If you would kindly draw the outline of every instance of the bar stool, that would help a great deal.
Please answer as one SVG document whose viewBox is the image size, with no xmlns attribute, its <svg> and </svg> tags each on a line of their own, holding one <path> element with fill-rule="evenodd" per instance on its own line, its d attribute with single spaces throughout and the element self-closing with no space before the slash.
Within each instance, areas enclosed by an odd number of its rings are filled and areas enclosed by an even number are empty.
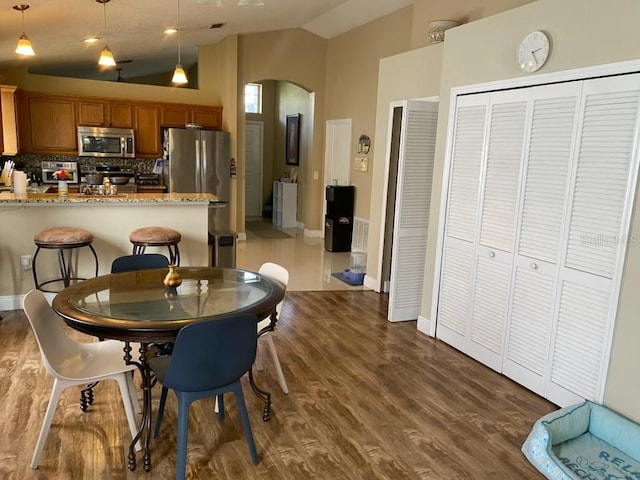
<svg viewBox="0 0 640 480">
<path fill-rule="evenodd" d="M 55 293 L 59 292 L 43 288 L 43 286 L 53 283 L 62 281 L 65 288 L 69 286 L 72 280 L 85 280 L 86 278 L 72 276 L 73 250 L 83 247 L 88 247 L 91 251 L 95 260 L 95 276 L 98 276 L 98 257 L 92 245 L 93 238 L 93 234 L 85 229 L 73 227 L 56 227 L 41 231 L 34 236 L 34 242 L 37 248 L 32 261 L 32 268 L 35 288 L 44 292 Z M 39 283 L 37 276 L 36 260 L 41 249 L 50 249 L 57 250 L 60 274 L 60 278 L 58 278 Z"/>
<path fill-rule="evenodd" d="M 178 244 L 181 240 L 181 233 L 171 228 L 156 226 L 138 228 L 129 234 L 129 239 L 133 246 L 133 255 L 139 255 L 144 254 L 147 246 L 158 246 L 156 247 L 167 246 L 169 253 L 169 263 L 175 265 L 180 265 L 180 254 Z"/>
</svg>

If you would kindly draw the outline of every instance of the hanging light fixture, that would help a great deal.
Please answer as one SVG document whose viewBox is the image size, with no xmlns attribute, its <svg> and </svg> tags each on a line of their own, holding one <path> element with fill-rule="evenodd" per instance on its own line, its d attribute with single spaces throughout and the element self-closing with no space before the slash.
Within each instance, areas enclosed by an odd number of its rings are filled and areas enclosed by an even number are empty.
<svg viewBox="0 0 640 480">
<path fill-rule="evenodd" d="M 116 64 L 113 54 L 105 43 L 105 46 L 101 53 L 98 64 L 102 66 L 109 67 L 115 66 Z M 96 0 L 96 2 L 103 4 L 104 16 L 104 36 L 106 37 L 107 28 L 106 5 L 110 0 Z"/>
<path fill-rule="evenodd" d="M 21 12 L 22 14 L 22 18 L 23 32 L 20 37 L 16 48 L 15 53 L 26 56 L 34 56 L 35 54 L 31 43 L 25 32 L 24 11 L 29 8 L 29 4 L 22 4 L 18 5 L 14 5 L 12 8 Z"/>
<path fill-rule="evenodd" d="M 174 70 L 172 78 L 172 83 L 180 85 L 189 83 L 185 72 L 181 64 L 181 41 L 180 18 L 180 0 L 177 0 L 178 10 L 177 28 L 178 42 L 178 62 Z"/>
</svg>

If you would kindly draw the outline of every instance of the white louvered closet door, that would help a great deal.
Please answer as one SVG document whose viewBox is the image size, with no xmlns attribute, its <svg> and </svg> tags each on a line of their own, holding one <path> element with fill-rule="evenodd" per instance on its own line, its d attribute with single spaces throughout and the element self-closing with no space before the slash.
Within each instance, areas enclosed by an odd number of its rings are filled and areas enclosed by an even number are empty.
<svg viewBox="0 0 640 480">
<path fill-rule="evenodd" d="M 525 147 L 525 130 L 528 122 L 527 109 L 529 95 L 527 91 L 515 90 L 491 95 L 486 153 L 481 184 L 479 218 L 479 235 L 475 258 L 475 270 L 473 274 L 472 301 L 466 352 L 489 367 L 501 372 L 505 328 L 511 288 L 511 274 L 520 184 L 520 171 Z"/>
<path fill-rule="evenodd" d="M 438 111 L 438 102 L 407 101 L 402 119 L 394 225 L 389 297 L 388 320 L 393 321 L 415 320 L 420 315 L 426 254 L 436 135 Z"/>
<path fill-rule="evenodd" d="M 562 235 L 570 181 L 571 165 L 582 82 L 573 82 L 568 84 L 529 88 L 531 117 L 524 165 L 516 244 L 515 266 L 512 278 L 512 293 L 502 369 L 504 374 L 540 395 L 544 395 L 545 373 L 550 345 L 556 295 L 556 282 L 560 262 Z"/>
<path fill-rule="evenodd" d="M 485 144 L 485 132 L 490 97 L 487 93 L 457 98 L 454 129 L 451 145 L 446 214 L 444 226 L 445 232 L 440 273 L 436 336 L 459 350 L 466 351 L 468 320 L 470 313 L 470 304 L 477 225 L 477 215 L 481 170 Z"/>
<path fill-rule="evenodd" d="M 582 398 L 602 401 L 610 350 L 632 206 L 636 188 L 638 164 L 638 123 L 640 99 L 640 74 L 585 81 L 576 150 L 564 250 L 559 275 L 559 295 L 556 320 L 554 326 L 545 398 L 564 406 Z"/>
</svg>

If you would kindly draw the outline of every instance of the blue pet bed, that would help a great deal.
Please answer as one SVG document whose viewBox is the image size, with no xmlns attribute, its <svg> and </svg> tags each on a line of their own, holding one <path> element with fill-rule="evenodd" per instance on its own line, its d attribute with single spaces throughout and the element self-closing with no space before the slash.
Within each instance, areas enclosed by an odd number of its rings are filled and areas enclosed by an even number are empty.
<svg viewBox="0 0 640 480">
<path fill-rule="evenodd" d="M 536 422 L 522 447 L 522 451 L 529 461 L 547 478 L 553 480 L 640 480 L 640 425 L 598 404 L 587 401 L 581 404 L 560 409 L 542 417 Z"/>
</svg>

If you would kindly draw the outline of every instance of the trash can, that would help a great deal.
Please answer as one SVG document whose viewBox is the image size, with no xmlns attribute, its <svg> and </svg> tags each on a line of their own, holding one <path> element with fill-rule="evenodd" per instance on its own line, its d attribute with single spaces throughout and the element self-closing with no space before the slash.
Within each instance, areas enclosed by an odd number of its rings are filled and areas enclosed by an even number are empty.
<svg viewBox="0 0 640 480">
<path fill-rule="evenodd" d="M 213 231 L 209 231 L 209 244 L 212 246 L 211 251 L 211 266 L 223 268 L 235 268 L 236 264 L 236 244 L 237 234 L 232 231 L 223 231 L 215 230 Z"/>
</svg>

